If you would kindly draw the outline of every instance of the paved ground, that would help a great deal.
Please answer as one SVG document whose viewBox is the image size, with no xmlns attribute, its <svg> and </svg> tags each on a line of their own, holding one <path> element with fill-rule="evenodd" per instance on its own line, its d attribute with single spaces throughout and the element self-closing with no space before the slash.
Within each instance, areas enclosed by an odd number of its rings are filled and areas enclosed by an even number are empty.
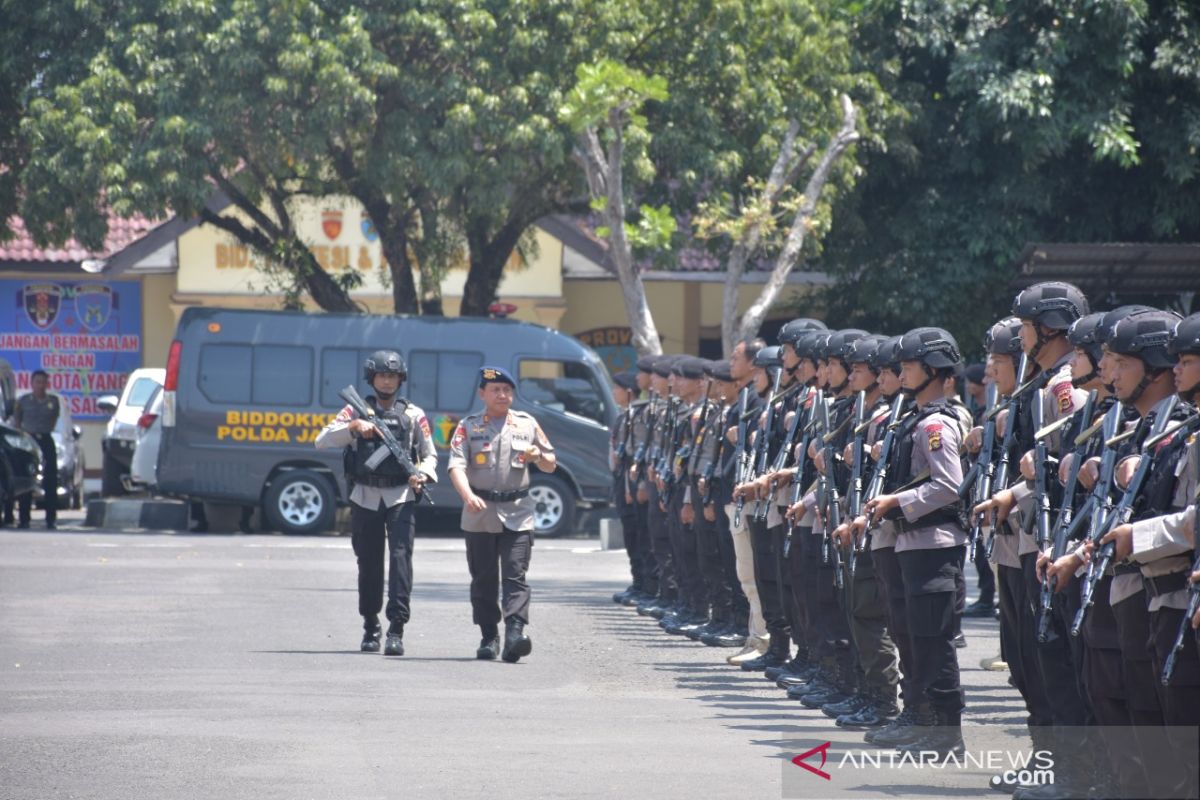
<svg viewBox="0 0 1200 800">
<path fill-rule="evenodd" d="M 802 709 L 760 678 L 725 666 L 719 651 L 663 634 L 651 621 L 612 604 L 610 594 L 623 585 L 624 554 L 598 551 L 595 540 L 538 541 L 532 561 L 534 655 L 517 665 L 474 661 L 478 632 L 470 623 L 464 548 L 455 536 L 418 539 L 414 614 L 401 660 L 359 653 L 352 553 L 346 538 L 215 535 L 124 534 L 69 530 L 0 531 L 0 798 L 139 798 L 658 797 L 986 796 L 987 770 L 837 770 L 838 748 L 862 747 L 859 737 L 837 730 L 820 714 Z M 991 734 L 1020 730 L 1022 714 L 1004 673 L 982 672 L 978 660 L 998 650 L 994 623 L 968 621 L 969 648 L 960 652 L 970 705 L 968 743 L 979 747 Z M 829 782 L 789 763 L 793 755 L 831 740 Z"/>
</svg>

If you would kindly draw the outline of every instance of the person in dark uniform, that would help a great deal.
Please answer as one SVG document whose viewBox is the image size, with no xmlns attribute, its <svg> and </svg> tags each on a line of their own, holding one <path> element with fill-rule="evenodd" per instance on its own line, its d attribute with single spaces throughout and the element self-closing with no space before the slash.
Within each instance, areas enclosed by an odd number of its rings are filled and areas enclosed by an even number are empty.
<svg viewBox="0 0 1200 800">
<path fill-rule="evenodd" d="M 47 529 L 52 530 L 56 528 L 58 478 L 57 469 L 57 450 L 52 434 L 60 414 L 61 402 L 59 397 L 48 392 L 48 374 L 42 370 L 35 370 L 31 377 L 31 392 L 18 398 L 15 405 L 13 417 L 16 426 L 32 436 L 38 444 L 42 454 L 42 470 L 46 525 Z M 33 493 L 29 491 L 18 499 L 18 528 L 30 528 Z"/>
<path fill-rule="evenodd" d="M 959 521 L 957 489 L 963 479 L 960 452 L 963 438 L 955 412 L 945 400 L 942 381 L 961 363 L 960 351 L 953 337 L 944 329 L 928 327 L 911 330 L 903 336 L 895 356 L 902 364 L 901 381 L 906 392 L 914 397 L 918 409 L 897 435 L 897 491 L 874 498 L 866 504 L 866 518 L 894 518 L 899 524 L 896 551 L 902 573 L 913 656 L 913 685 L 925 705 L 912 727 L 899 726 L 888 736 L 881 730 L 871 741 L 877 746 L 895 746 L 903 752 L 964 753 L 960 717 L 965 704 L 954 642 L 958 610 L 956 595 L 961 582 L 967 536 Z"/>
<path fill-rule="evenodd" d="M 610 437 L 610 469 L 614 478 L 613 500 L 621 522 L 624 546 L 629 559 L 632 582 L 626 589 L 613 595 L 614 602 L 631 607 L 648 598 L 648 565 L 644 560 L 644 555 L 649 555 L 648 547 L 643 547 L 640 540 L 644 533 L 640 523 L 636 498 L 637 488 L 630 480 L 629 469 L 633 461 L 634 450 L 632 443 L 634 424 L 637 413 L 647 404 L 636 399 L 639 392 L 636 373 L 626 370 L 613 376 L 613 395 L 620 412 Z"/>
<path fill-rule="evenodd" d="M 553 472 L 556 466 L 555 450 L 535 419 L 527 413 L 511 409 L 517 383 L 503 368 L 486 366 L 480 370 L 478 393 L 484 405 L 483 411 L 466 416 L 459 423 L 451 441 L 449 468 L 450 480 L 464 503 L 460 524 L 466 536 L 467 557 L 471 578 L 471 598 L 474 622 L 481 628 L 482 640 L 475 656 L 482 660 L 494 660 L 498 655 L 511 664 L 532 652 L 532 640 L 523 630 L 529 622 L 530 589 L 526 577 L 532 550 L 535 504 L 529 496 L 529 465 L 535 465 L 544 472 Z M 502 618 L 505 623 L 505 642 L 501 653 L 498 626 Z M 503 607 L 496 602 L 503 583 Z"/>
<path fill-rule="evenodd" d="M 379 448 L 384 446 L 372 422 L 359 418 L 351 406 L 344 407 L 315 439 L 317 449 L 344 448 L 347 479 L 351 486 L 352 544 L 358 563 L 359 611 L 363 618 L 364 633 L 360 648 L 364 652 L 379 652 L 381 631 L 378 615 L 383 607 L 384 547 L 386 539 L 389 560 L 387 617 L 389 622 L 384 654 L 403 656 L 403 630 L 410 617 L 410 598 L 412 586 L 412 551 L 415 533 L 414 505 L 426 482 L 436 482 L 437 457 L 428 420 L 422 410 L 397 394 L 408 374 L 401 356 L 393 351 L 376 351 L 363 362 L 364 379 L 376 392 L 364 399 L 409 453 L 410 463 L 402 464 L 391 455 L 373 471 L 366 466 L 367 459 Z"/>
</svg>

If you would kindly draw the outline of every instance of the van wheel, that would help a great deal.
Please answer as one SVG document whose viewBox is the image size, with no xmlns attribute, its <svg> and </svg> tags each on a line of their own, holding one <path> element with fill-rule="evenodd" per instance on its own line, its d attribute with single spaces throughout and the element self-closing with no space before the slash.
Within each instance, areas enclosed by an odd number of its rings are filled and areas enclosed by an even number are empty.
<svg viewBox="0 0 1200 800">
<path fill-rule="evenodd" d="M 333 525 L 336 508 L 336 499 L 327 479 L 318 473 L 308 470 L 291 470 L 280 474 L 272 483 L 264 498 L 263 510 L 271 529 L 290 534 L 312 534 L 329 530 Z"/>
<path fill-rule="evenodd" d="M 574 494 L 567 482 L 555 474 L 534 474 L 531 478 L 529 493 L 535 504 L 534 519 L 534 530 L 536 535 L 551 538 L 560 536 L 574 531 L 576 515 L 576 502 Z"/>
<path fill-rule="evenodd" d="M 123 496 L 125 492 L 121 479 L 123 468 L 119 461 L 118 461 L 106 452 L 103 457 L 102 488 L 102 496 L 107 497 Z"/>
</svg>

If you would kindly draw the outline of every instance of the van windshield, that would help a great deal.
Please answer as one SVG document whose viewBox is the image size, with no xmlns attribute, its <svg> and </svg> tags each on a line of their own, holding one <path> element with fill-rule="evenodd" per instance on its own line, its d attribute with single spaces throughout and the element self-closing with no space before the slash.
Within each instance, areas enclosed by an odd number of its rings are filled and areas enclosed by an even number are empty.
<svg viewBox="0 0 1200 800">
<path fill-rule="evenodd" d="M 607 409 L 605 401 L 605 388 L 597 378 L 595 373 L 586 363 L 541 359 L 521 359 L 519 363 L 518 394 L 522 399 L 553 410 L 586 418 L 602 425 L 607 425 Z"/>
</svg>

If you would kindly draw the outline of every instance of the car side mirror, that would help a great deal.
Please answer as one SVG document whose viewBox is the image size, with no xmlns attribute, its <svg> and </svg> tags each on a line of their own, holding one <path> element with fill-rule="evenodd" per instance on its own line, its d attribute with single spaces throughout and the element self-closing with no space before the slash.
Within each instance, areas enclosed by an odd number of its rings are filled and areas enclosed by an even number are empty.
<svg viewBox="0 0 1200 800">
<path fill-rule="evenodd" d="M 97 406 L 105 413 L 109 415 L 114 414 L 119 403 L 119 398 L 114 395 L 107 395 L 97 398 Z"/>
<path fill-rule="evenodd" d="M 73 425 L 71 429 L 71 434 L 73 439 L 77 440 L 81 438 L 83 434 L 83 431 L 81 427 L 77 425 Z"/>
</svg>

